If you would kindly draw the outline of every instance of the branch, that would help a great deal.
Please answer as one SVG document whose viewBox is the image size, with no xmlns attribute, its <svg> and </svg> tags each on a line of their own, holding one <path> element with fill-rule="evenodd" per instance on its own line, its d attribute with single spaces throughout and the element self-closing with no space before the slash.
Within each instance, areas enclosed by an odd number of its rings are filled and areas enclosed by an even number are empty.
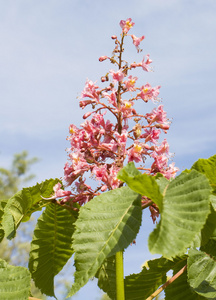
<svg viewBox="0 0 216 300">
<path fill-rule="evenodd" d="M 178 272 L 164 284 L 150 296 L 145 300 L 151 300 L 155 297 L 160 293 L 169 285 L 181 275 L 182 275 L 185 270 L 187 269 L 187 265 L 186 265 Z"/>
</svg>

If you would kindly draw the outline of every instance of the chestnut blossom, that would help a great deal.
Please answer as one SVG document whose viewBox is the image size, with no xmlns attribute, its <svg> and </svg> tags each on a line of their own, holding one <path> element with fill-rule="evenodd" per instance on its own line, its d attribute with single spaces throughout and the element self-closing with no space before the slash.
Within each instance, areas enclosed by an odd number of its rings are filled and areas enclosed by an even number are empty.
<svg viewBox="0 0 216 300">
<path fill-rule="evenodd" d="M 138 162 L 142 161 L 142 154 L 146 153 L 145 152 L 145 150 L 141 143 L 135 142 L 133 146 L 128 152 L 128 159 L 129 163 L 131 161 Z"/>
<path fill-rule="evenodd" d="M 61 188 L 62 184 L 61 186 L 61 183 L 57 183 L 53 188 L 54 192 L 55 192 L 54 196 L 55 198 L 69 196 L 71 195 L 71 192 L 70 191 L 66 191 L 62 189 Z"/>
<path fill-rule="evenodd" d="M 137 97 L 140 98 L 146 102 L 149 102 L 147 101 L 152 100 L 153 102 L 157 101 L 158 98 L 157 98 L 159 94 L 159 90 L 161 86 L 157 86 L 154 88 L 153 89 L 149 83 L 148 83 L 144 85 L 140 88 L 140 93 L 137 94 Z"/>
<path fill-rule="evenodd" d="M 149 54 L 148 54 L 143 58 L 142 62 L 138 63 L 132 63 L 130 67 L 131 68 L 142 67 L 143 70 L 149 72 L 151 69 L 149 65 L 153 62 L 152 61 L 149 57 Z"/>
<path fill-rule="evenodd" d="M 144 36 L 138 37 L 134 36 L 136 35 L 131 35 L 132 39 L 133 39 L 133 43 L 135 46 L 138 52 L 140 51 L 139 46 L 141 42 L 145 37 Z"/>
<path fill-rule="evenodd" d="M 128 75 L 128 81 L 127 79 L 124 83 L 125 85 L 125 89 L 129 91 L 131 91 L 131 92 L 136 90 L 135 85 L 136 82 L 138 78 L 137 77 L 133 77 L 131 74 L 129 77 Z"/>
<path fill-rule="evenodd" d="M 137 111 L 136 105 L 141 99 L 144 106 L 144 102 L 152 101 L 155 105 L 158 98 L 160 86 L 153 87 L 148 83 L 142 84 L 140 88 L 135 86 L 137 82 L 138 78 L 130 73 L 139 66 L 146 71 L 150 70 L 151 61 L 148 54 L 144 57 L 141 63 L 135 63 L 130 64 L 122 59 L 123 51 L 123 41 L 127 36 L 128 31 L 135 25 L 130 18 L 125 21 L 123 19 L 120 23 L 122 30 L 121 43 L 115 35 L 111 36 L 115 43 L 114 53 L 112 57 L 104 56 L 99 57 L 99 61 L 109 60 L 116 68 L 111 69 L 106 75 L 101 77 L 103 82 L 107 84 L 106 88 L 101 88 L 94 82 L 87 79 L 85 86 L 81 94 L 80 101 L 80 107 L 84 109 L 90 106 L 91 110 L 86 111 L 83 116 L 84 122 L 78 127 L 72 124 L 69 126 L 69 133 L 68 140 L 71 146 L 67 149 L 68 155 L 68 160 L 64 168 L 64 180 L 67 186 L 71 186 L 71 192 L 64 192 L 59 185 L 55 187 L 55 196 L 63 197 L 60 203 L 67 203 L 73 207 L 74 201 L 82 205 L 89 201 L 94 197 L 105 191 L 115 189 L 122 185 L 121 181 L 117 179 L 117 174 L 122 167 L 127 163 L 132 161 L 138 164 L 140 169 L 153 176 L 159 172 L 169 179 L 175 176 L 178 170 L 173 163 L 168 165 L 170 156 L 168 143 L 166 139 L 160 142 L 160 136 L 162 132 L 166 133 L 169 128 L 170 124 L 162 105 L 156 106 L 150 113 L 146 113 L 143 107 L 142 112 Z M 134 44 L 138 49 L 140 42 L 144 39 L 144 35 L 138 39 L 135 35 L 131 35 Z M 157 214 L 157 205 L 150 206 L 153 219 Z M 153 160 L 148 168 L 145 164 L 147 159 Z M 90 185 L 88 181 L 94 180 L 94 184 Z"/>
<path fill-rule="evenodd" d="M 145 139 L 145 143 L 150 142 L 154 144 L 158 144 L 156 143 L 158 142 L 161 131 L 160 130 L 153 127 L 149 127 L 151 128 L 146 128 L 144 129 L 145 133 L 143 133 L 140 137 Z"/>
<path fill-rule="evenodd" d="M 146 115 L 147 119 L 150 124 L 155 123 L 153 122 L 164 124 L 162 125 L 167 125 L 169 124 L 166 113 L 163 109 L 163 105 L 158 106 L 157 108 L 153 109 L 151 113 L 147 113 Z"/>
<path fill-rule="evenodd" d="M 81 95 L 81 98 L 83 98 L 87 97 L 92 99 L 97 103 L 99 99 L 99 95 L 97 91 L 98 87 L 98 86 L 94 85 L 96 84 L 92 82 L 93 81 L 87 79 L 84 90 L 83 91 Z"/>
<path fill-rule="evenodd" d="M 126 34 L 128 33 L 128 31 L 135 25 L 134 21 L 133 23 L 131 18 L 126 19 L 128 20 L 122 20 L 120 21 L 120 25 L 122 29 L 122 32 Z"/>
<path fill-rule="evenodd" d="M 107 98 L 110 104 L 114 106 L 115 107 L 117 107 L 117 101 L 116 94 L 116 90 L 113 90 L 110 94 L 106 92 L 104 92 L 102 93 L 103 97 Z"/>
<path fill-rule="evenodd" d="M 108 72 L 112 75 L 113 79 L 113 82 L 114 84 L 123 80 L 125 76 L 125 75 L 122 71 L 121 69 L 117 71 L 111 70 Z"/>
</svg>

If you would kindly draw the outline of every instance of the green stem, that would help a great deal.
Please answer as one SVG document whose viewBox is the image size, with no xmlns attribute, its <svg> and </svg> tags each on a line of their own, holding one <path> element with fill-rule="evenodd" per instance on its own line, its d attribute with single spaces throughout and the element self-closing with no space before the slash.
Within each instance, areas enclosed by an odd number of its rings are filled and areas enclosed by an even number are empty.
<svg viewBox="0 0 216 300">
<path fill-rule="evenodd" d="M 120 251 L 115 254 L 116 259 L 116 300 L 125 300 L 124 287 L 124 275 L 123 258 L 123 251 Z"/>
</svg>

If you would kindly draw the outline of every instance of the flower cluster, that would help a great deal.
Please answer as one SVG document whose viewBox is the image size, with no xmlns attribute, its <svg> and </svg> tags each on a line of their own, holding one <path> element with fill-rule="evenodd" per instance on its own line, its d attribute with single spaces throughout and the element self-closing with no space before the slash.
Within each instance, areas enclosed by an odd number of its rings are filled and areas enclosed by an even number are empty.
<svg viewBox="0 0 216 300">
<path fill-rule="evenodd" d="M 71 186 L 71 193 L 65 192 L 66 197 L 61 200 L 61 203 L 70 202 L 72 206 L 75 201 L 81 204 L 86 203 L 94 197 L 102 192 L 120 187 L 122 184 L 117 178 L 117 174 L 124 164 L 132 161 L 139 164 L 138 168 L 149 174 L 154 175 L 159 172 L 169 179 L 174 176 L 178 170 L 173 163 L 168 165 L 170 155 L 169 150 L 169 146 L 166 139 L 159 143 L 160 133 L 166 133 L 170 126 L 170 122 L 161 104 L 157 106 L 149 113 L 141 114 L 136 111 L 136 101 L 142 101 L 145 103 L 151 101 L 156 105 L 159 101 L 158 97 L 160 86 L 153 87 L 148 83 L 144 84 L 140 87 L 135 86 L 138 78 L 128 73 L 141 66 L 143 70 L 149 72 L 152 61 L 147 54 L 139 64 L 134 62 L 130 64 L 122 60 L 124 38 L 128 36 L 132 38 L 132 41 L 139 53 L 141 51 L 139 47 L 140 43 L 144 38 L 144 36 L 139 38 L 134 35 L 129 35 L 128 32 L 133 28 L 134 24 L 130 18 L 119 23 L 122 29 L 120 41 L 116 36 L 111 36 L 115 43 L 115 47 L 111 57 L 103 56 L 99 57 L 100 62 L 108 60 L 113 64 L 116 69 L 110 69 L 106 75 L 101 77 L 102 83 L 107 83 L 107 87 L 101 88 L 96 83 L 90 80 L 87 80 L 79 102 L 82 109 L 91 106 L 92 110 L 85 113 L 83 117 L 84 121 L 79 128 L 74 125 L 70 125 L 68 138 L 70 145 L 68 152 L 69 159 L 64 168 L 64 180 L 68 186 Z M 89 186 L 86 182 L 85 174 L 90 174 L 90 177 L 96 181 L 95 187 Z M 148 157 L 154 160 L 150 167 L 146 168 L 146 160 Z M 64 195 L 64 192 L 58 187 L 57 191 L 60 196 Z"/>
</svg>

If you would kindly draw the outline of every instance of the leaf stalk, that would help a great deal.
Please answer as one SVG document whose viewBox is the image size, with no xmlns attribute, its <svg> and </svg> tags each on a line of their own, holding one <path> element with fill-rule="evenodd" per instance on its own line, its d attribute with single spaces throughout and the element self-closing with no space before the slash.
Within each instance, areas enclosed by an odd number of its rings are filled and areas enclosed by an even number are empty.
<svg viewBox="0 0 216 300">
<path fill-rule="evenodd" d="M 124 283 L 124 274 L 123 257 L 123 251 L 120 251 L 115 254 L 116 258 L 116 300 L 125 300 Z"/>
</svg>

